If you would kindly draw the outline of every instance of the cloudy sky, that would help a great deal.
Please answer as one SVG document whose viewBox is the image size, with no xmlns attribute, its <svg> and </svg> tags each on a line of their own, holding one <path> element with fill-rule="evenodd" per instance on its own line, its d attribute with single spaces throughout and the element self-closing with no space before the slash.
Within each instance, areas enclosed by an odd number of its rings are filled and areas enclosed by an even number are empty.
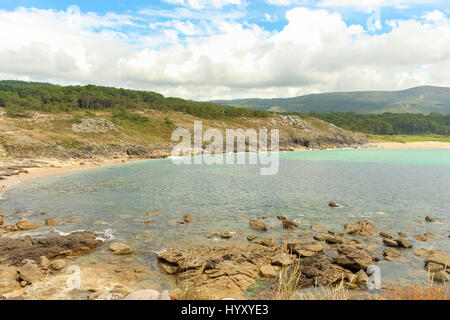
<svg viewBox="0 0 450 320">
<path fill-rule="evenodd" d="M 366 90 L 398 90 L 420 85 L 450 86 L 450 8 L 448 0 L 168 0 L 83 0 L 77 1 L 55 0 L 0 0 L 0 79 L 14 79 L 44 81 L 60 84 L 95 84 L 156 91 L 166 95 L 200 100 L 257 97 L 287 97 L 320 92 Z"/>
</svg>

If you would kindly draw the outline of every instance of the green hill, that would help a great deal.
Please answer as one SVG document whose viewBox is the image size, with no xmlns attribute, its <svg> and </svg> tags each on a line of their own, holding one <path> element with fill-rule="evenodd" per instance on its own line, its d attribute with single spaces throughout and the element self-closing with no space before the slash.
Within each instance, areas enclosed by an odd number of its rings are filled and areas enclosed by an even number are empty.
<svg viewBox="0 0 450 320">
<path fill-rule="evenodd" d="M 378 91 L 334 93 L 314 94 L 291 98 L 279 99 L 252 99 L 230 100 L 218 100 L 214 102 L 219 104 L 247 108 L 257 110 L 267 110 L 287 112 L 297 112 L 306 113 L 315 112 L 319 113 L 340 112 L 352 112 L 362 114 L 375 114 L 387 112 L 398 113 L 421 113 L 426 114 L 433 113 L 450 114 L 450 87 L 443 87 L 423 86 L 400 91 Z"/>
</svg>

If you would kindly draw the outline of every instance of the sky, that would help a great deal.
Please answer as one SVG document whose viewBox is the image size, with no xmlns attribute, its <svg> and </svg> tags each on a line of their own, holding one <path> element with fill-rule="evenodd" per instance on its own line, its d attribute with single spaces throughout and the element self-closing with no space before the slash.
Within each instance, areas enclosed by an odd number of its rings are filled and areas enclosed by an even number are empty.
<svg viewBox="0 0 450 320">
<path fill-rule="evenodd" d="M 160 92 L 165 95 L 197 100 L 290 97 L 313 93 L 371 90 L 399 90 L 422 85 L 450 86 L 450 6 L 448 0 L 178 0 L 107 0 L 72 1 L 62 0 L 0 0 L 0 79 L 11 79 L 48 82 L 58 84 L 92 84 Z"/>
</svg>

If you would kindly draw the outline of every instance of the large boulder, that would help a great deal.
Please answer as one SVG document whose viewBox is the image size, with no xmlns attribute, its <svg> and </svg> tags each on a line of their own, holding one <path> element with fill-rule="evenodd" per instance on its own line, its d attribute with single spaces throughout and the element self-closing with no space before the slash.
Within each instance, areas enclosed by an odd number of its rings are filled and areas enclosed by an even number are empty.
<svg viewBox="0 0 450 320">
<path fill-rule="evenodd" d="M 345 229 L 344 233 L 346 234 L 350 234 L 364 236 L 373 236 L 377 234 L 377 231 L 374 224 L 372 222 L 365 220 L 361 221 L 351 222 L 349 222 L 345 225 Z"/>
<path fill-rule="evenodd" d="M 1 266 L 0 264 L 0 294 L 8 293 L 17 289 L 20 289 L 20 285 L 18 281 L 19 279 L 17 271 L 15 268 L 11 267 Z"/>
<path fill-rule="evenodd" d="M 343 244 L 345 245 L 341 245 L 337 248 L 338 256 L 333 259 L 334 263 L 335 263 L 347 269 L 359 271 L 360 270 L 366 270 L 373 262 L 371 256 L 366 252 L 353 246 Z"/>
</svg>

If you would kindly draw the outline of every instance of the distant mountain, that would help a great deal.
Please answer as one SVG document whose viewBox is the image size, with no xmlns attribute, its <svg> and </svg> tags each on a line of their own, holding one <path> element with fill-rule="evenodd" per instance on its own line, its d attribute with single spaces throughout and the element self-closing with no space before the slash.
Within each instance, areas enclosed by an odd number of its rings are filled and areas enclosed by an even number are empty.
<svg viewBox="0 0 450 320">
<path fill-rule="evenodd" d="M 313 94 L 298 97 L 281 99 L 252 99 L 230 100 L 218 100 L 213 102 L 224 105 L 243 107 L 258 110 L 265 110 L 289 112 L 298 112 L 307 113 L 311 112 L 324 113 L 328 113 L 332 111 L 339 112 L 353 112 L 362 114 L 390 112 L 399 113 L 422 113 L 427 114 L 435 112 L 445 114 L 450 114 L 450 87 L 422 86 L 400 91 L 378 91 L 356 92 Z"/>
</svg>

